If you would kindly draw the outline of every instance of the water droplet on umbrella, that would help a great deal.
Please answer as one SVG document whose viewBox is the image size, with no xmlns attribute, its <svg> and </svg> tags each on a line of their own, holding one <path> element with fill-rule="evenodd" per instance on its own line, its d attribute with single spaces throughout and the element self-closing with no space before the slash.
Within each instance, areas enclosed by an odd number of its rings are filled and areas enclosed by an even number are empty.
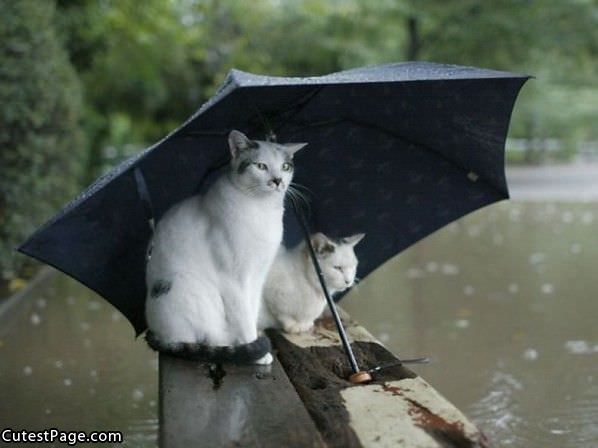
<svg viewBox="0 0 598 448">
<path fill-rule="evenodd" d="M 54 364 L 56 368 L 61 368 L 59 369 L 63 368 L 64 364 L 61 360 L 56 360 Z"/>
<path fill-rule="evenodd" d="M 479 178 L 479 175 L 476 173 L 472 171 L 470 171 L 467 175 L 468 179 L 472 182 L 476 182 Z"/>
<path fill-rule="evenodd" d="M 23 372 L 25 376 L 29 376 L 31 375 L 33 371 L 32 367 L 28 366 L 26 366 L 23 368 Z"/>
<path fill-rule="evenodd" d="M 582 249 L 582 248 L 581 244 L 577 243 L 573 243 L 570 247 L 570 252 L 573 254 L 577 254 L 581 253 Z"/>
<path fill-rule="evenodd" d="M 554 287 L 552 284 L 546 283 L 542 285 L 541 289 L 544 294 L 552 294 L 554 291 Z"/>
<path fill-rule="evenodd" d="M 63 381 L 64 386 L 68 387 L 72 385 L 72 380 L 69 378 L 65 378 Z"/>
<path fill-rule="evenodd" d="M 519 290 L 519 285 L 515 283 L 510 283 L 508 287 L 509 292 L 513 294 L 517 293 Z"/>
<path fill-rule="evenodd" d="M 470 285 L 466 285 L 463 290 L 465 295 L 470 296 L 474 294 L 475 290 L 475 288 L 474 287 Z"/>
<path fill-rule="evenodd" d="M 44 298 L 40 298 L 36 300 L 36 305 L 39 307 L 37 308 L 44 309 L 46 307 L 47 303 L 45 299 Z"/>
</svg>

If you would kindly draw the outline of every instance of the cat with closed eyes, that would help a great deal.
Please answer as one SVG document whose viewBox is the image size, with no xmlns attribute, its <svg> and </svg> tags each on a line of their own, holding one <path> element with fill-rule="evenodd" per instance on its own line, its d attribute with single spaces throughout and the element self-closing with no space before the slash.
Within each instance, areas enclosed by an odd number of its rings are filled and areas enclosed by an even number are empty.
<svg viewBox="0 0 598 448">
<path fill-rule="evenodd" d="M 173 206 L 158 222 L 151 243 L 151 254 L 146 267 L 147 296 L 145 309 L 148 328 L 146 339 L 151 348 L 177 357 L 214 362 L 228 362 L 268 364 L 272 362 L 269 340 L 264 336 L 258 337 L 257 325 L 263 285 L 282 239 L 284 198 L 293 176 L 293 155 L 306 144 L 284 144 L 251 140 L 239 131 L 231 131 L 228 140 L 231 156 L 230 166 L 204 194 L 191 197 Z"/>
<path fill-rule="evenodd" d="M 308 331 L 312 328 L 314 322 L 322 313 L 326 305 L 326 301 L 309 253 L 309 249 L 305 241 L 292 249 L 288 249 L 281 245 L 268 275 L 263 292 L 263 301 L 259 321 L 259 329 L 280 328 L 289 333 L 298 333 Z M 320 265 L 325 282 L 331 295 L 345 290 L 354 284 L 358 261 L 353 248 L 364 238 L 364 233 L 338 239 L 332 239 L 321 233 L 315 233 L 310 239 Z"/>
</svg>

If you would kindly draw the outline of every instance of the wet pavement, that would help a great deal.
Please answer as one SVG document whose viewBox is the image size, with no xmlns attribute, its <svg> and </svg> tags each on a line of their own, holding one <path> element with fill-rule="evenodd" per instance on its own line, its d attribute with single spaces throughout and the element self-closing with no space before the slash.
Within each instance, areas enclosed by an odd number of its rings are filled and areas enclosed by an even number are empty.
<svg viewBox="0 0 598 448">
<path fill-rule="evenodd" d="M 403 357 L 431 356 L 431 365 L 412 367 L 477 423 L 498 447 L 598 447 L 598 334 L 596 330 L 598 278 L 594 262 L 598 257 L 598 203 L 506 202 L 483 209 L 439 231 L 393 259 L 367 278 L 342 302 L 345 309 L 391 349 Z M 156 445 L 157 415 L 157 358 L 141 340 L 135 340 L 131 325 L 107 303 L 72 280 L 58 274 L 43 279 L 0 316 L 0 426 L 33 429 L 123 430 L 126 446 L 147 447 Z"/>
</svg>

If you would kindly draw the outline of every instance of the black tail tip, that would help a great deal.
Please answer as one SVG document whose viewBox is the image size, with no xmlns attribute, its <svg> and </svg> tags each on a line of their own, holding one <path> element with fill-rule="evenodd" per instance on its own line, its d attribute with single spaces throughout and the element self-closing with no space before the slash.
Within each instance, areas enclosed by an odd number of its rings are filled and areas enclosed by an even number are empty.
<svg viewBox="0 0 598 448">
<path fill-rule="evenodd" d="M 150 348 L 158 352 L 182 359 L 205 362 L 221 363 L 225 362 L 237 364 L 251 364 L 258 360 L 271 351 L 271 344 L 269 339 L 265 336 L 261 336 L 249 343 L 232 346 L 211 346 L 201 343 L 164 343 L 158 339 L 154 333 L 148 330 L 145 336 L 146 341 Z"/>
</svg>

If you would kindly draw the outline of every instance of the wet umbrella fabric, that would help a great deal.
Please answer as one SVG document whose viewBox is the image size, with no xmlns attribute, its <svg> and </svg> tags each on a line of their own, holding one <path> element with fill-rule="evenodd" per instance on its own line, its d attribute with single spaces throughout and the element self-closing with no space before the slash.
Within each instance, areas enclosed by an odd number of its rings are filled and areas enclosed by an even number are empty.
<svg viewBox="0 0 598 448">
<path fill-rule="evenodd" d="M 527 76 L 476 68 L 425 63 L 402 63 L 361 68 L 319 77 L 295 78 L 261 76 L 232 70 L 220 90 L 180 127 L 158 143 L 128 159 L 103 176 L 30 237 L 18 250 L 69 274 L 108 300 L 130 320 L 138 334 L 145 329 L 144 304 L 146 291 L 144 275 L 147 244 L 152 234 L 148 218 L 158 219 L 173 204 L 206 188 L 228 161 L 227 134 L 237 128 L 253 138 L 263 139 L 266 131 L 273 130 L 280 142 L 309 142 L 309 146 L 296 156 L 295 182 L 305 186 L 311 199 L 310 228 L 337 237 L 365 231 L 367 236 L 356 249 L 360 262 L 358 275 L 362 278 L 388 259 L 439 228 L 476 209 L 509 197 L 504 170 L 504 145 L 514 101 Z M 285 214 L 285 244 L 293 245 L 301 239 L 301 231 L 292 213 Z"/>
</svg>

